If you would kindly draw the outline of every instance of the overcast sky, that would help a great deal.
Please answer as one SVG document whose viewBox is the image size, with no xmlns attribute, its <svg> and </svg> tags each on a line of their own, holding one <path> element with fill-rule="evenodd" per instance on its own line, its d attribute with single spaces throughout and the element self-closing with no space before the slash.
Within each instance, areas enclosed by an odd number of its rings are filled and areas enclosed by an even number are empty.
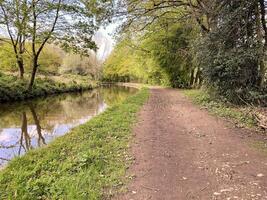
<svg viewBox="0 0 267 200">
<path fill-rule="evenodd" d="M 118 25 L 114 23 L 113 23 L 105 27 L 101 27 L 99 31 L 95 34 L 94 39 L 98 46 L 97 56 L 98 58 L 99 59 L 103 61 L 104 60 L 109 56 L 113 49 L 115 44 L 115 40 L 113 39 L 113 35 Z"/>
</svg>

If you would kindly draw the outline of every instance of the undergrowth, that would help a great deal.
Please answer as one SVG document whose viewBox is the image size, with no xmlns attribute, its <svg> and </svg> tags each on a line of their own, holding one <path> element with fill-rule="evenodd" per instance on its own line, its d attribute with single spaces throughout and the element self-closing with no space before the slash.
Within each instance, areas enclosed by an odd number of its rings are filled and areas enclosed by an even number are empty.
<svg viewBox="0 0 267 200">
<path fill-rule="evenodd" d="M 251 112 L 251 108 L 247 107 L 234 106 L 234 105 L 227 103 L 226 103 L 222 100 L 213 98 L 204 90 L 185 90 L 184 93 L 186 95 L 193 100 L 193 102 L 205 108 L 215 115 L 229 119 L 233 120 L 239 127 L 246 127 L 251 128 L 256 126 L 256 121 L 254 117 Z"/>
<path fill-rule="evenodd" d="M 66 83 L 58 81 L 53 80 L 48 78 L 37 78 L 35 82 L 35 84 L 31 91 L 28 90 L 28 80 L 22 80 L 12 75 L 5 75 L 0 73 L 0 102 L 16 101 L 28 99 L 36 97 L 45 96 L 54 94 L 67 92 L 80 91 L 90 89 L 97 86 L 91 82 L 89 82 L 89 80 L 77 83 L 74 78 L 73 80 Z M 70 76 L 68 78 L 71 80 Z"/>
</svg>

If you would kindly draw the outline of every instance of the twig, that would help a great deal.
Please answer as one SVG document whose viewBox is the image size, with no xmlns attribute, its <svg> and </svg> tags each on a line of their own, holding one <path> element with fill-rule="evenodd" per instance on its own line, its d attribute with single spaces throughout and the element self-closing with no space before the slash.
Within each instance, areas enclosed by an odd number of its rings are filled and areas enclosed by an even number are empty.
<svg viewBox="0 0 267 200">
<path fill-rule="evenodd" d="M 208 188 L 209 185 L 206 186 L 200 190 L 201 192 Z"/>
<path fill-rule="evenodd" d="M 147 187 L 148 186 L 141 185 L 143 188 L 148 189 L 154 191 L 159 191 L 159 189 Z"/>
<path fill-rule="evenodd" d="M 9 161 L 11 160 L 6 158 L 0 157 L 0 160 Z"/>
</svg>

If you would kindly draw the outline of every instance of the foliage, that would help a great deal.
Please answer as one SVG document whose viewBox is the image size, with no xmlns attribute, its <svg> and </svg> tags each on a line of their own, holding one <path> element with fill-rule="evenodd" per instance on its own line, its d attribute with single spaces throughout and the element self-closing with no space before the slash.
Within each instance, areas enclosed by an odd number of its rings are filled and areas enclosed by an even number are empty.
<svg viewBox="0 0 267 200">
<path fill-rule="evenodd" d="M 198 87 L 203 84 L 218 95 L 235 104 L 254 104 L 267 105 L 266 61 L 267 39 L 266 10 L 266 1 L 262 0 L 202 0 L 192 1 L 188 0 L 180 1 L 171 0 L 161 1 L 155 1 L 151 0 L 138 2 L 134 0 L 122 0 L 119 4 L 116 12 L 120 15 L 122 6 L 127 18 L 121 26 L 121 32 L 124 34 L 130 34 L 133 41 L 135 50 L 144 49 L 143 53 L 148 57 L 152 59 L 154 63 L 168 75 L 169 82 L 175 87 Z"/>
<path fill-rule="evenodd" d="M 126 39 L 120 42 L 115 48 L 113 52 L 106 62 L 104 68 L 104 81 L 118 81 L 125 82 L 129 81 L 136 82 L 140 82 L 152 84 L 168 84 L 168 80 L 166 78 L 166 73 L 158 67 L 150 56 L 130 47 L 133 45 L 132 41 L 126 38 Z"/>
<path fill-rule="evenodd" d="M 83 56 L 75 54 L 68 54 L 62 50 L 58 47 L 54 45 L 48 44 L 40 54 L 39 65 L 39 73 L 43 75 L 56 75 L 69 73 L 76 74 L 85 75 L 89 75 L 94 78 L 97 78 L 100 73 L 100 66 L 99 61 L 96 57 L 95 52 L 91 51 L 89 56 Z M 0 63 L 0 67 L 2 72 L 11 73 L 16 73 L 17 71 L 16 55 L 14 53 L 10 44 L 5 43 L 0 46 L 0 56 L 1 58 Z M 25 53 L 23 56 L 25 71 L 26 75 L 30 73 L 32 69 L 32 61 L 30 55 Z M 26 42 L 26 49 L 28 53 L 30 50 L 30 44 Z"/>
<path fill-rule="evenodd" d="M 238 107 L 225 102 L 223 101 L 226 99 L 220 99 L 219 97 L 215 98 L 214 99 L 214 95 L 211 96 L 207 91 L 203 90 L 185 90 L 184 93 L 186 95 L 193 100 L 193 102 L 202 106 L 207 109 L 214 114 L 225 118 L 230 119 L 237 123 L 239 126 L 252 128 L 250 127 L 255 127 L 257 123 L 255 117 L 251 114 L 250 109 L 249 109 L 245 107 Z"/>
<path fill-rule="evenodd" d="M 39 72 L 43 74 L 59 74 L 59 71 L 62 65 L 64 53 L 62 50 L 55 46 L 51 45 L 47 45 L 42 52 L 39 59 Z M 26 66 L 32 66 L 31 61 L 29 61 L 29 65 Z"/>
<path fill-rule="evenodd" d="M 255 16 L 257 1 L 233 1 L 231 6 L 227 4 L 224 4 L 217 16 L 216 22 L 211 32 L 200 39 L 198 53 L 198 59 L 204 70 L 204 76 L 206 80 L 206 84 L 213 88 L 220 95 L 235 103 L 251 102 L 256 103 L 267 104 L 266 88 L 259 86 L 259 75 L 260 49 L 256 31 Z"/>
<path fill-rule="evenodd" d="M 62 64 L 62 60 L 65 53 L 57 47 L 56 47 L 52 45 L 47 45 L 42 52 L 40 56 L 39 65 L 40 63 L 40 70 L 39 68 L 40 73 L 45 74 L 58 74 L 60 68 Z M 1 56 L 0 65 L 1 71 L 6 72 L 10 72 L 15 73 L 17 70 L 16 56 L 13 51 L 11 45 L 7 43 L 3 43 L 5 44 L 0 45 L 0 58 Z M 31 58 L 29 54 L 24 54 L 23 56 L 25 71 L 26 73 L 30 73 L 32 68 L 32 62 Z M 26 51 L 30 51 L 30 44 L 26 43 L 25 47 Z"/>
<path fill-rule="evenodd" d="M 187 25 L 183 23 L 177 24 L 172 25 L 171 23 L 162 22 L 153 27 L 150 33 L 145 35 L 145 40 L 143 46 L 147 48 L 147 50 L 151 52 L 153 60 L 158 64 L 160 68 L 164 70 L 167 74 L 169 78 L 170 83 L 172 87 L 187 88 L 191 86 L 191 73 L 194 68 L 194 64 L 192 61 L 192 56 L 190 50 L 190 41 L 193 36 L 194 31 L 194 27 Z M 156 33 L 155 35 L 156 30 L 161 30 Z"/>
<path fill-rule="evenodd" d="M 183 88 L 191 86 L 191 74 L 195 69 L 190 50 L 190 40 L 194 34 L 194 30 L 192 26 L 186 26 L 182 23 L 178 24 L 174 24 L 163 21 L 161 21 L 150 27 L 145 34 L 137 35 L 132 36 L 132 35 L 128 33 L 125 38 L 117 46 L 106 63 L 104 71 L 104 75 L 107 79 L 111 79 L 115 81 L 135 81 L 153 84 L 168 85 Z"/>
<path fill-rule="evenodd" d="M 128 143 L 131 130 L 131 126 L 135 120 L 137 112 L 146 100 L 149 94 L 147 89 L 143 89 L 135 95 L 127 99 L 124 103 L 118 104 L 110 108 L 105 112 L 89 121 L 89 122 L 74 129 L 68 134 L 57 139 L 47 146 L 41 149 L 31 151 L 23 157 L 12 160 L 8 166 L 0 172 L 0 198 L 3 199 L 98 199 L 104 198 L 104 196 L 112 193 L 122 182 L 122 178 L 125 174 L 127 160 L 129 160 L 127 153 Z"/>
<path fill-rule="evenodd" d="M 12 49 L 14 53 L 17 65 L 18 65 L 21 79 L 24 77 L 24 58 L 26 52 L 30 52 L 31 65 L 31 76 L 28 89 L 31 90 L 34 84 L 36 74 L 41 64 L 40 57 L 46 45 L 52 42 L 63 49 L 84 55 L 89 55 L 92 49 L 96 51 L 97 47 L 92 38 L 100 23 L 109 11 L 112 1 L 108 0 L 86 1 L 46 0 L 48 1 L 13 1 L 5 0 L 0 2 L 0 30 L 3 35 L 9 39 L 1 38 L 1 41 L 12 45 Z M 26 46 L 27 40 L 30 44 L 30 51 L 27 51 Z M 49 67 L 49 64 L 42 66 Z M 41 60 L 44 62 L 48 60 Z"/>
<path fill-rule="evenodd" d="M 95 85 L 87 80 L 87 78 L 83 79 L 80 77 L 74 76 L 76 77 L 67 76 L 68 82 L 62 81 L 56 81 L 50 78 L 40 78 L 36 80 L 36 84 L 31 91 L 27 91 L 27 80 L 22 80 L 15 77 L 17 76 L 0 74 L 0 102 L 23 100 L 35 97 L 44 96 L 60 93 L 66 92 L 79 91 L 88 89 L 92 89 Z M 84 80 L 79 83 L 75 81 L 77 78 Z"/>
<path fill-rule="evenodd" d="M 99 61 L 98 61 L 94 52 L 91 52 L 89 56 L 83 56 L 75 54 L 66 54 L 64 57 L 61 70 L 60 69 L 61 73 L 70 73 L 82 75 L 91 75 L 91 77 L 94 77 L 98 75 L 99 71 Z"/>
</svg>

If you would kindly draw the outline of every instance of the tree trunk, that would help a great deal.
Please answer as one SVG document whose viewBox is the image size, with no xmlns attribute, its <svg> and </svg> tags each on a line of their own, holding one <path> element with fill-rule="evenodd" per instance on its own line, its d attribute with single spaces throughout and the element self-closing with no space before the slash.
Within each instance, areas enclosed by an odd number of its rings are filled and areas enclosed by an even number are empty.
<svg viewBox="0 0 267 200">
<path fill-rule="evenodd" d="M 260 88 L 263 88 L 264 87 L 265 79 L 266 68 L 264 60 L 264 57 L 260 59 L 260 63 L 259 76 L 259 82 L 258 80 L 259 84 L 258 82 Z"/>
<path fill-rule="evenodd" d="M 32 67 L 32 71 L 30 80 L 28 88 L 29 91 L 31 91 L 34 84 L 35 79 L 38 66 L 38 58 L 36 56 L 33 58 Z"/>
<path fill-rule="evenodd" d="M 266 68 L 265 65 L 265 53 L 264 40 L 264 36 L 261 21 L 261 15 L 259 6 L 257 3 L 256 8 L 256 19 L 257 35 L 258 43 L 260 47 L 259 48 L 259 71 L 258 73 L 259 75 L 258 85 L 261 89 L 263 87 L 265 79 Z"/>
<path fill-rule="evenodd" d="M 194 83 L 194 69 L 191 70 L 190 81 L 190 87 L 193 87 Z"/>
<path fill-rule="evenodd" d="M 24 63 L 22 59 L 17 59 L 17 63 L 19 68 L 19 74 L 21 79 L 25 78 L 24 77 L 24 71 L 25 73 L 24 68 Z"/>
<path fill-rule="evenodd" d="M 196 88 L 200 88 L 202 83 L 202 72 L 200 68 L 198 67 L 196 75 L 194 84 Z"/>
</svg>

